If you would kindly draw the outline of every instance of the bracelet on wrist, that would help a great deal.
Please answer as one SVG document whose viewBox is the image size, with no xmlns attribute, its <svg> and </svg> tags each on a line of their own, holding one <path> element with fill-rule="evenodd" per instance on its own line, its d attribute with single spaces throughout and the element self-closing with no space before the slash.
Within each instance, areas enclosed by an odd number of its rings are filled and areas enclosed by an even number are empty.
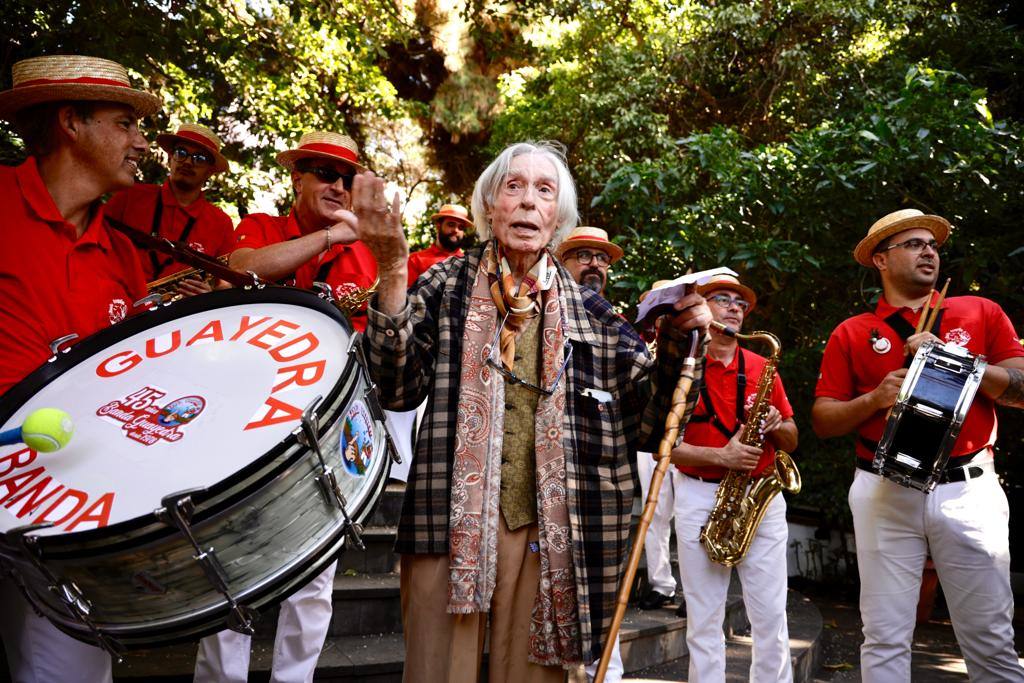
<svg viewBox="0 0 1024 683">
<path fill-rule="evenodd" d="M 325 233 L 326 243 L 324 251 L 329 251 L 332 245 L 330 228 L 324 228 Z"/>
</svg>

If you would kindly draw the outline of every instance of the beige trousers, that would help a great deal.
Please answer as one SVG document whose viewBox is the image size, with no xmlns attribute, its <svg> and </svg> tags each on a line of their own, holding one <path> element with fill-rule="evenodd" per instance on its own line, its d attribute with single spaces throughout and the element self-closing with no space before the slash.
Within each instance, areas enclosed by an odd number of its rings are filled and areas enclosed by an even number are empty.
<svg viewBox="0 0 1024 683">
<path fill-rule="evenodd" d="M 540 567 L 539 554 L 530 548 L 531 541 L 536 546 L 539 531 L 535 523 L 510 532 L 501 516 L 498 533 L 496 586 L 492 599 L 490 613 L 452 614 L 447 613 L 449 561 L 447 555 L 403 555 L 401 559 L 401 602 L 406 653 L 403 683 L 478 683 L 489 618 L 490 629 L 488 683 L 564 683 L 567 674 L 562 668 L 539 666 L 528 661 L 529 627 L 539 581 Z"/>
</svg>

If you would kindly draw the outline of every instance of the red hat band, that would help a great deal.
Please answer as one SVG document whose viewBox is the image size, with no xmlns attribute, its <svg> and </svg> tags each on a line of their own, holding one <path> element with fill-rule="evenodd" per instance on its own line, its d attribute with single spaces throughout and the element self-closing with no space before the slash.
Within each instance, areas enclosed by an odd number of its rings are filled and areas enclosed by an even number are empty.
<svg viewBox="0 0 1024 683">
<path fill-rule="evenodd" d="M 305 150 L 319 152 L 337 156 L 350 161 L 354 163 L 358 163 L 358 157 L 353 151 L 347 148 L 340 146 L 323 143 L 310 143 L 300 147 L 299 151 Z"/>
</svg>

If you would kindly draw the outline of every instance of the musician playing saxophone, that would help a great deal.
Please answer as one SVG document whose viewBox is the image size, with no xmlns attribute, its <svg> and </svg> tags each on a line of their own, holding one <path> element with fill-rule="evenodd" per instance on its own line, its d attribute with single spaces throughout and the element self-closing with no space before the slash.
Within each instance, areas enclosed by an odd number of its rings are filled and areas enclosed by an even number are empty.
<svg viewBox="0 0 1024 683">
<path fill-rule="evenodd" d="M 923 306 L 939 304 L 934 288 L 940 269 L 940 251 L 951 230 L 947 219 L 909 208 L 889 214 L 875 222 L 853 252 L 856 262 L 880 272 L 883 294 L 874 310 L 845 320 L 833 331 L 825 350 L 812 413 L 813 426 L 818 436 L 829 437 L 856 432 L 857 470 L 848 495 L 854 523 L 861 588 L 860 603 L 864 637 L 861 653 L 861 673 L 865 682 L 897 683 L 910 680 L 911 644 L 923 567 L 929 551 L 939 576 L 971 681 L 1023 681 L 1024 677 L 1014 646 L 1013 595 L 1010 587 L 1007 500 L 993 469 L 993 448 L 996 434 L 995 403 L 1021 408 L 1024 391 L 1024 352 L 1009 319 L 996 303 L 974 295 L 944 298 L 929 330 L 914 334 Z M 986 357 L 989 365 L 953 448 L 942 479 L 930 494 L 902 486 L 875 473 L 870 465 L 888 413 L 906 376 L 905 361 L 927 339 L 958 345 Z"/>
<path fill-rule="evenodd" d="M 167 153 L 169 176 L 162 185 L 137 183 L 114 194 L 103 209 L 106 215 L 142 232 L 182 243 L 208 256 L 219 257 L 230 252 L 234 244 L 233 221 L 225 212 L 206 199 L 203 189 L 212 176 L 228 169 L 228 162 L 221 153 L 221 140 L 213 131 L 202 125 L 183 122 L 176 132 L 163 132 L 156 137 L 157 144 Z M 152 282 L 185 270 L 191 267 L 156 251 L 137 247 L 147 282 Z M 179 295 L 188 296 L 211 291 L 210 284 L 197 277 L 185 277 L 175 285 Z"/>
<path fill-rule="evenodd" d="M 706 359 L 701 397 L 686 428 L 682 443 L 672 451 L 672 461 L 684 475 L 677 486 L 675 514 L 680 576 L 687 609 L 687 643 L 690 655 L 688 680 L 704 683 L 725 681 L 725 649 L 723 623 L 731 569 L 710 560 L 699 538 L 711 511 L 720 482 L 728 470 L 748 470 L 756 478 L 773 466 L 776 448 L 790 452 L 797 447 L 798 432 L 780 376 L 775 374 L 767 416 L 760 428 L 766 436 L 764 448 L 740 443 L 747 412 L 758 393 L 758 381 L 767 359 L 739 346 L 736 339 L 712 329 Z M 787 575 L 786 554 L 787 544 L 786 503 L 782 496 L 773 497 L 746 556 L 737 567 L 751 628 L 754 656 L 748 680 L 764 682 L 793 680 L 786 613 Z M 756 292 L 732 276 L 722 275 L 697 289 L 707 300 L 714 320 L 739 331 L 756 302 Z"/>
</svg>

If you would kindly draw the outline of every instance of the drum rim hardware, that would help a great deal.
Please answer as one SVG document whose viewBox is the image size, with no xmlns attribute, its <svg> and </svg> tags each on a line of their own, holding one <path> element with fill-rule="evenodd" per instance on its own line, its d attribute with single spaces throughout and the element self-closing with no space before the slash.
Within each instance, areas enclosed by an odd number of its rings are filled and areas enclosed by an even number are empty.
<svg viewBox="0 0 1024 683">
<path fill-rule="evenodd" d="M 882 437 L 879 441 L 871 465 L 874 472 L 904 487 L 917 489 L 928 495 L 940 482 L 954 445 L 981 383 L 987 364 L 985 356 L 973 354 L 961 346 L 929 340 L 923 343 L 914 357 L 885 426 Z M 891 458 L 922 471 L 919 460 L 903 453 L 890 453 L 904 414 L 909 411 L 931 421 L 940 422 L 946 417 L 944 412 L 928 405 L 910 403 L 920 379 L 929 367 L 935 367 L 947 373 L 964 377 L 964 383 L 951 413 L 949 423 L 942 437 L 937 454 L 927 475 L 920 482 L 909 474 L 899 472 L 886 467 L 887 459 Z M 917 464 L 905 463 L 904 459 L 917 460 Z"/>
<path fill-rule="evenodd" d="M 228 625 L 231 630 L 251 636 L 255 631 L 255 623 L 258 619 L 258 613 L 250 607 L 240 604 L 229 589 L 226 573 L 212 546 L 204 550 L 199 543 L 191 528 L 191 519 L 196 507 L 191 496 L 205 492 L 205 488 L 196 488 L 170 494 L 162 498 L 161 507 L 154 511 L 154 515 L 162 522 L 177 529 L 189 542 L 197 553 L 192 557 L 200 566 L 210 585 L 222 595 L 228 603 L 229 611 Z"/>
<path fill-rule="evenodd" d="M 315 479 L 328 506 L 335 506 L 341 511 L 344 521 L 343 533 L 349 537 L 359 550 L 366 550 L 361 535 L 363 531 L 362 525 L 352 520 L 347 508 L 347 501 L 340 489 L 334 469 L 328 465 L 322 453 L 319 442 L 319 421 L 314 409 L 322 401 L 322 396 L 317 396 L 307 405 L 302 414 L 300 426 L 292 432 L 299 443 L 312 451 L 319 461 L 320 470 Z"/>
</svg>

